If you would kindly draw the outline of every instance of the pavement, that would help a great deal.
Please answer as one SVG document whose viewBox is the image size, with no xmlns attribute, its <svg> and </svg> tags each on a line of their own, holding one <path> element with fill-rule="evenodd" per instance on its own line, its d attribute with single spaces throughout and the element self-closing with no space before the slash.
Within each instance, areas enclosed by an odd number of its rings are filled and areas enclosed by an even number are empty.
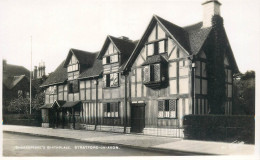
<svg viewBox="0 0 260 160">
<path fill-rule="evenodd" d="M 255 145 L 239 143 L 232 143 L 209 141 L 185 140 L 186 139 L 167 137 L 162 137 L 145 135 L 135 134 L 128 134 L 107 132 L 95 131 L 78 130 L 66 129 L 59 129 L 36 127 L 27 126 L 7 125 L 3 125 L 3 131 L 16 133 L 25 134 L 63 139 L 84 142 L 96 144 L 113 145 L 149 150 L 154 150 L 163 152 L 174 153 L 181 153 L 184 155 L 250 155 L 248 156 L 254 155 Z"/>
</svg>

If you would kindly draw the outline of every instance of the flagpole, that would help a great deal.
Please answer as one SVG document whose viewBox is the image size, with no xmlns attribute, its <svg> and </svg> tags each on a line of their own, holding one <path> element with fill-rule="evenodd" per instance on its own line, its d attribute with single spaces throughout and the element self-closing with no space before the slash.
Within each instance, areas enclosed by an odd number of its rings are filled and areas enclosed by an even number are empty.
<svg viewBox="0 0 260 160">
<path fill-rule="evenodd" d="M 30 116 L 31 114 L 32 100 L 32 35 L 31 38 L 31 60 L 30 73 Z"/>
</svg>

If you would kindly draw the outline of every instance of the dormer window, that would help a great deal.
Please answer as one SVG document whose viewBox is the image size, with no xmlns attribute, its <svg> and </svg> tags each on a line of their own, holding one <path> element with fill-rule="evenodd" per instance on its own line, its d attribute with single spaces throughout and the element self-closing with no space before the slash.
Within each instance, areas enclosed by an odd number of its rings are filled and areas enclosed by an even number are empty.
<svg viewBox="0 0 260 160">
<path fill-rule="evenodd" d="M 167 39 L 163 39 L 156 41 L 146 44 L 147 51 L 147 55 L 150 56 L 158 54 L 166 53 L 167 51 Z"/>
<path fill-rule="evenodd" d="M 107 56 L 104 56 L 103 59 L 103 65 L 108 64 L 110 64 L 118 62 L 119 57 L 118 59 L 118 53 L 115 53 L 115 54 Z"/>
<path fill-rule="evenodd" d="M 68 92 L 71 93 L 75 93 L 79 92 L 79 84 L 77 79 L 79 75 L 79 64 L 77 58 L 73 55 L 72 55 L 68 65 L 67 67 L 68 83 Z"/>
<path fill-rule="evenodd" d="M 72 55 L 72 56 L 69 63 L 67 67 L 67 72 L 79 71 L 77 70 L 79 70 L 79 66 L 78 61 L 74 55 Z"/>
<path fill-rule="evenodd" d="M 107 50 L 103 57 L 103 65 L 115 63 L 119 61 L 119 57 L 118 52 L 114 46 L 113 46 L 111 42 L 110 44 L 107 49 Z"/>
</svg>

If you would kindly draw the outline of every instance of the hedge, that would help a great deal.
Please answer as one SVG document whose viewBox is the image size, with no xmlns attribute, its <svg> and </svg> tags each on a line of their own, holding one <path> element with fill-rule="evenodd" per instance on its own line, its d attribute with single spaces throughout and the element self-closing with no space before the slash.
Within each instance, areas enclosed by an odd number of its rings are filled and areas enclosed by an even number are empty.
<svg viewBox="0 0 260 160">
<path fill-rule="evenodd" d="M 22 114 L 6 114 L 4 115 L 3 116 L 3 124 L 22 125 L 25 126 L 41 126 L 41 114 L 34 114 L 30 115 Z"/>
<path fill-rule="evenodd" d="M 183 121 L 184 129 L 184 137 L 187 139 L 205 140 L 224 141 L 231 142 L 238 141 L 242 141 L 246 143 L 254 143 L 255 131 L 255 123 L 254 116 L 248 116 L 234 115 L 230 116 L 220 115 L 186 115 L 188 116 L 184 116 L 184 123 Z"/>
</svg>

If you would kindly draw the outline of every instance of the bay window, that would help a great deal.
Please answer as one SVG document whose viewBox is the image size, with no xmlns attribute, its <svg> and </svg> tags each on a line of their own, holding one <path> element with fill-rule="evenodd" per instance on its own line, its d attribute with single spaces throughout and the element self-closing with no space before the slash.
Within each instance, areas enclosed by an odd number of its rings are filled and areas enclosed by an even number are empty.
<svg viewBox="0 0 260 160">
<path fill-rule="evenodd" d="M 152 64 L 144 66 L 143 70 L 144 74 L 144 83 L 159 82 L 162 80 L 161 77 L 161 64 L 159 63 L 157 64 Z"/>
</svg>

